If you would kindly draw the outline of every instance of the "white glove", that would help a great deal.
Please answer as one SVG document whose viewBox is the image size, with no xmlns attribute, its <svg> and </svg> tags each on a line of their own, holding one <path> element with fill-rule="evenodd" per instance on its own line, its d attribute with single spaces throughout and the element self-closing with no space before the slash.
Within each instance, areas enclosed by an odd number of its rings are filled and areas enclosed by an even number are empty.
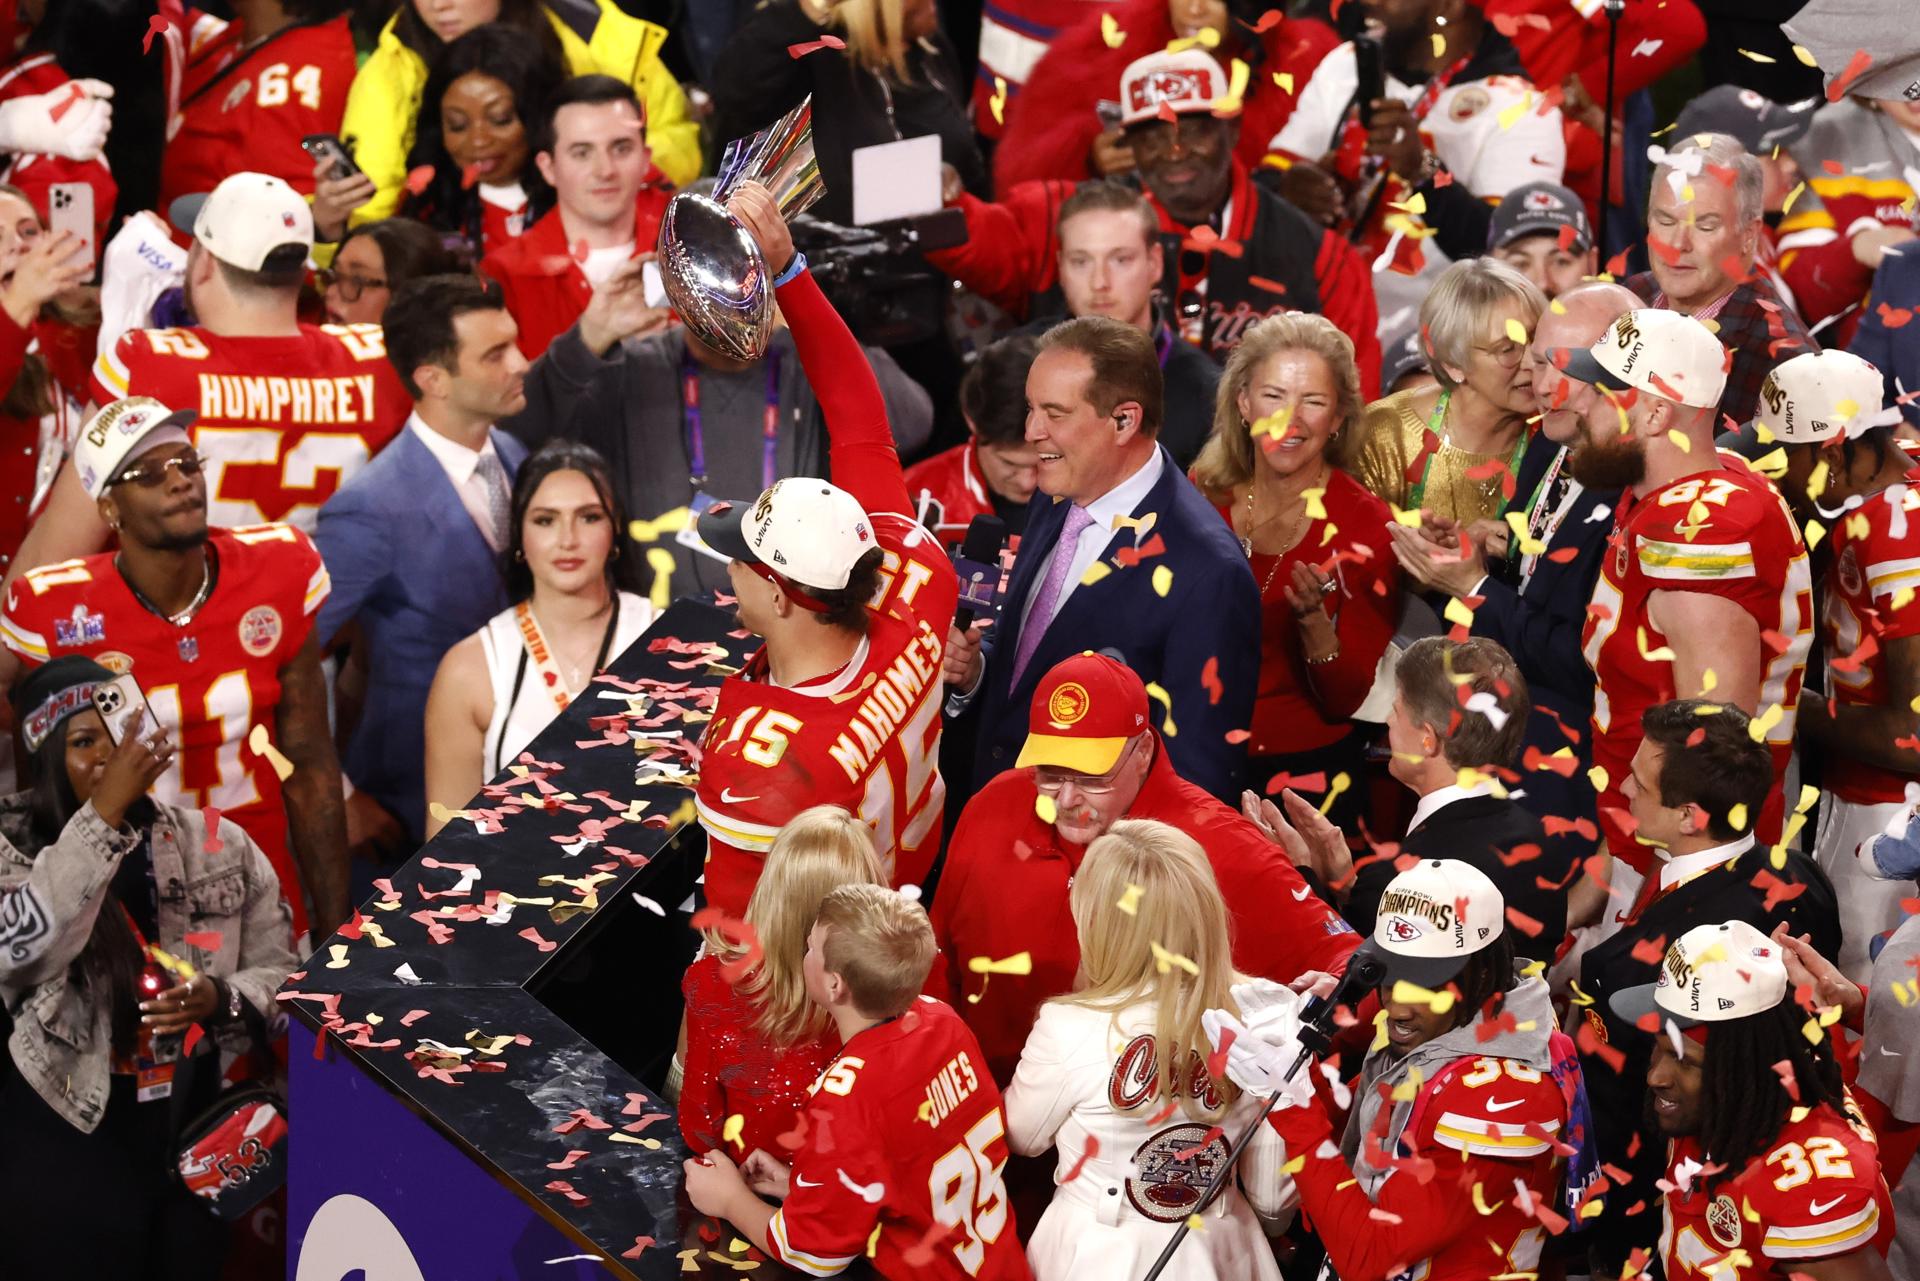
<svg viewBox="0 0 1920 1281">
<path fill-rule="evenodd" d="M 1304 1070 L 1287 1083 L 1282 1080 L 1301 1050 L 1298 1012 L 1299 996 L 1286 988 L 1262 979 L 1233 987 L 1232 996 L 1241 1013 L 1221 1009 L 1207 1010 L 1202 1017 L 1202 1028 L 1217 1052 L 1230 1031 L 1232 1039 L 1226 1050 L 1226 1073 L 1231 1080 L 1249 1093 L 1264 1096 L 1281 1091 L 1280 1106 L 1300 1106 L 1312 1100 L 1312 1081 Z"/>
<path fill-rule="evenodd" d="M 0 103 L 0 150 L 17 154 L 43 154 L 79 161 L 89 161 L 98 157 L 110 132 L 112 86 L 102 81 L 83 78 L 44 94 L 23 96 Z"/>
</svg>

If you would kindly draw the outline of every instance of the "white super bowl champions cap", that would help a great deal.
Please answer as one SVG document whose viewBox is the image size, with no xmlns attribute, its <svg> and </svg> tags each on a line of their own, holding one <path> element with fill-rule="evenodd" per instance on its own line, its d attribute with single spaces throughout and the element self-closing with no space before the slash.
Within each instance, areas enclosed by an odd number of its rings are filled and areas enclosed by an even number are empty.
<svg viewBox="0 0 1920 1281">
<path fill-rule="evenodd" d="M 1381 895 L 1373 936 L 1357 950 L 1376 958 L 1385 968 L 1385 982 L 1404 980 L 1430 990 L 1438 990 L 1457 976 L 1471 956 L 1497 940 L 1505 930 L 1504 896 L 1485 873 L 1470 864 L 1454 860 L 1427 859 L 1397 875 Z"/>
<path fill-rule="evenodd" d="M 776 482 L 751 503 L 716 503 L 698 518 L 697 534 L 709 547 L 729 557 L 762 564 L 798 586 L 834 591 L 845 587 L 858 560 L 877 545 L 867 513 L 850 493 L 818 478 L 790 477 Z"/>
<path fill-rule="evenodd" d="M 1725 386 L 1729 355 L 1714 333 L 1699 321 L 1672 311 L 1648 308 L 1625 312 L 1589 349 L 1567 348 L 1564 372 L 1571 378 L 1598 386 L 1643 391 L 1695 408 L 1717 407 Z"/>
<path fill-rule="evenodd" d="M 302 266 L 313 246 L 314 234 L 311 210 L 304 198 L 282 179 L 261 173 L 243 172 L 228 175 L 209 194 L 181 196 L 170 208 L 170 218 L 176 227 L 191 226 L 195 238 L 218 260 L 246 271 L 287 272 Z"/>
<path fill-rule="evenodd" d="M 1880 422 L 1884 384 L 1880 370 L 1861 357 L 1840 349 L 1798 354 L 1769 371 L 1761 387 L 1754 420 L 1782 444 L 1819 443 L 1841 435 L 1856 436 Z"/>
<path fill-rule="evenodd" d="M 1619 1018 L 1635 1023 L 1652 1012 L 1682 1028 L 1737 1019 L 1776 1008 L 1788 995 L 1789 983 L 1782 947 L 1751 924 L 1739 920 L 1693 927 L 1670 945 L 1663 958 L 1657 982 L 1622 990 L 1611 996 L 1610 1006 Z"/>
<path fill-rule="evenodd" d="M 196 409 L 173 410 L 151 397 L 131 397 L 112 402 L 97 412 L 82 428 L 72 454 L 77 475 L 88 497 L 98 499 L 124 469 L 130 459 L 162 444 L 192 441 L 186 429 L 198 418 Z"/>
</svg>

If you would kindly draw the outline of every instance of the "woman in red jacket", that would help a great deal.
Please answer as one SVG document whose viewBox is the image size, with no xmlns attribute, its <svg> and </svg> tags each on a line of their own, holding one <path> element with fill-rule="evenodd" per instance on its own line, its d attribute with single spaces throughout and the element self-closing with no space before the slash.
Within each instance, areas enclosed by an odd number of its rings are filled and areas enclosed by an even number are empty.
<svg viewBox="0 0 1920 1281">
<path fill-rule="evenodd" d="M 1248 747 L 1250 779 L 1262 790 L 1277 773 L 1324 773 L 1329 785 L 1343 772 L 1349 779 L 1331 812 L 1336 822 L 1357 816 L 1366 735 L 1350 719 L 1366 698 L 1398 617 L 1399 572 L 1386 536 L 1390 510 L 1344 470 L 1356 453 L 1361 400 L 1351 340 L 1324 317 L 1306 313 L 1282 313 L 1251 326 L 1228 360 L 1219 389 L 1213 433 L 1193 467 L 1193 479 L 1238 534 L 1261 592 L 1263 615 L 1262 661 Z"/>
<path fill-rule="evenodd" d="M 1104 6 L 1058 36 L 1007 109 L 1006 131 L 994 153 L 995 192 L 1000 200 L 1019 182 L 1038 179 L 1077 179 L 1130 172 L 1136 167 L 1116 121 L 1103 127 L 1097 104 L 1117 98 L 1121 73 L 1129 63 L 1178 39 L 1198 39 L 1225 68 L 1238 60 L 1248 65 L 1237 154 L 1249 171 L 1257 167 L 1270 141 L 1291 114 L 1296 93 L 1338 39 L 1325 24 L 1313 19 L 1279 17 L 1280 6 L 1248 0 L 1129 0 L 1110 10 Z"/>
</svg>

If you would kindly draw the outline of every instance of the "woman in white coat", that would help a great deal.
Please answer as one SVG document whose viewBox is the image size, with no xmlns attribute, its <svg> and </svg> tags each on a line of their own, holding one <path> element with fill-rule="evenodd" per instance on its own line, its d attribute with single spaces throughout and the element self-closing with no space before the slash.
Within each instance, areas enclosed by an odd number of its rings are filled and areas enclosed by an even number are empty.
<svg viewBox="0 0 1920 1281">
<path fill-rule="evenodd" d="M 1202 1013 L 1210 1007 L 1232 1007 L 1231 939 L 1225 907 L 1205 854 L 1192 838 L 1158 821 L 1123 820 L 1090 846 L 1074 880 L 1070 899 L 1082 956 L 1078 989 L 1042 1006 L 1005 1099 L 1010 1145 L 1023 1156 L 1057 1149 L 1056 1193 L 1030 1240 L 1027 1252 L 1037 1280 L 1143 1276 L 1177 1226 L 1194 1212 L 1236 1135 L 1254 1119 L 1262 1102 L 1207 1072 Z M 1262 1124 L 1229 1183 L 1162 1275 L 1170 1281 L 1276 1281 L 1280 1274 L 1266 1236 L 1290 1220 L 1295 1198 L 1278 1134 Z"/>
</svg>

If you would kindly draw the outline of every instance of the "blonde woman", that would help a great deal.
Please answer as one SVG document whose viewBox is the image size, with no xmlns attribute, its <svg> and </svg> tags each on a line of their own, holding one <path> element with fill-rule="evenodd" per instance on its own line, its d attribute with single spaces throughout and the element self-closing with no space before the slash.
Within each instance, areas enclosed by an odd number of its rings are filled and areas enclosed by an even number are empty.
<svg viewBox="0 0 1920 1281">
<path fill-rule="evenodd" d="M 1248 777 L 1259 785 L 1280 772 L 1362 775 L 1366 737 L 1350 719 L 1369 693 L 1382 654 L 1393 636 L 1399 605 L 1399 568 L 1386 532 L 1391 513 L 1348 472 L 1358 452 L 1359 379 L 1351 340 L 1324 316 L 1285 312 L 1251 326 L 1227 362 L 1219 389 L 1212 435 L 1194 464 L 1191 477 L 1237 534 L 1261 592 L 1262 652 L 1251 730 Z M 1348 789 L 1331 818 L 1343 827 L 1358 819 L 1360 789 Z"/>
<path fill-rule="evenodd" d="M 1539 289 L 1513 268 L 1488 257 L 1454 263 L 1442 272 L 1420 306 L 1419 324 L 1430 369 L 1438 383 L 1390 395 L 1368 406 L 1362 420 L 1363 441 L 1355 475 L 1369 490 L 1398 509 L 1423 509 L 1461 527 L 1497 518 L 1516 475 L 1536 409 L 1526 351 L 1546 299 Z"/>
<path fill-rule="evenodd" d="M 696 1154 L 723 1145 L 736 1164 L 758 1147 L 784 1162 L 792 1152 L 777 1137 L 792 1130 L 812 1084 L 841 1048 L 831 1021 L 808 998 L 803 973 L 808 934 L 825 896 L 839 886 L 856 883 L 888 884 L 866 825 L 838 806 L 815 806 L 796 815 L 777 835 L 746 909 L 745 920 L 753 929 L 762 955 L 755 961 L 738 943 L 709 932 L 703 953 L 688 970 L 682 983 L 686 1004 L 686 1045 L 678 1117 L 684 1139 Z M 727 1120 L 736 1114 L 744 1119 L 738 1137 L 727 1137 Z"/>
<path fill-rule="evenodd" d="M 1256 1118 L 1261 1101 L 1208 1074 L 1201 1013 L 1214 1006 L 1232 1007 L 1231 943 L 1226 910 L 1205 854 L 1191 837 L 1155 820 L 1121 820 L 1089 847 L 1070 892 L 1081 952 L 1080 987 L 1042 1006 L 1005 1099 L 1010 1147 L 1025 1156 L 1058 1150 L 1057 1191 L 1031 1238 L 1027 1253 L 1037 1280 L 1142 1276 L 1164 1246 L 1170 1231 L 1195 1211 L 1232 1138 Z M 1163 1275 L 1170 1281 L 1275 1281 L 1280 1275 L 1262 1226 L 1289 1212 L 1295 1196 L 1281 1169 L 1285 1152 L 1271 1126 L 1261 1125 L 1228 1186 Z"/>
</svg>

